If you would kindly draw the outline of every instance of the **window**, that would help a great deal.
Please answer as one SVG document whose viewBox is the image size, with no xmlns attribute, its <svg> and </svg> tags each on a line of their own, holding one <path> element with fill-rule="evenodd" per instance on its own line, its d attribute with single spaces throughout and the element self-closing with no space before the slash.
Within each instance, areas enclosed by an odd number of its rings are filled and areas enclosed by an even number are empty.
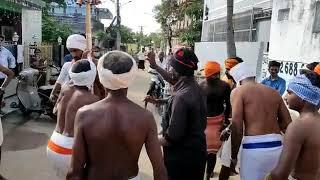
<svg viewBox="0 0 320 180">
<path fill-rule="evenodd" d="M 320 1 L 317 1 L 316 4 L 316 9 L 313 28 L 313 33 L 320 33 Z"/>
<path fill-rule="evenodd" d="M 278 21 L 284 21 L 289 19 L 290 8 L 286 8 L 288 9 L 280 9 L 278 12 Z"/>
</svg>

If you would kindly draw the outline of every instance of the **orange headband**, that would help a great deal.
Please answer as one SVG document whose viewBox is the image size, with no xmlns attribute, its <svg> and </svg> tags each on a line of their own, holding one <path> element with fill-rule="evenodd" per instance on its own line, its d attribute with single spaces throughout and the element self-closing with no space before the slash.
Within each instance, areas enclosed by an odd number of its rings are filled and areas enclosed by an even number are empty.
<svg viewBox="0 0 320 180">
<path fill-rule="evenodd" d="M 316 72 L 319 76 L 320 74 L 320 64 L 319 64 L 315 67 L 314 72 Z"/>
<path fill-rule="evenodd" d="M 226 60 L 225 61 L 225 68 L 229 70 L 231 69 L 239 63 L 236 59 L 230 58 Z"/>
<path fill-rule="evenodd" d="M 204 70 L 205 76 L 206 78 L 218 73 L 220 73 L 220 64 L 216 62 L 212 61 L 208 61 L 205 65 Z"/>
</svg>

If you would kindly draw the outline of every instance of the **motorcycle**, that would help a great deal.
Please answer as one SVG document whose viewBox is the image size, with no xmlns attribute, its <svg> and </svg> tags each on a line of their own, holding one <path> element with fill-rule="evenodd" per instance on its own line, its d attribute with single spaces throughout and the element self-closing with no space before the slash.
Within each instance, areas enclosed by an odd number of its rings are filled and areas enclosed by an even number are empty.
<svg viewBox="0 0 320 180">
<path fill-rule="evenodd" d="M 164 92 L 165 84 L 164 80 L 160 74 L 153 70 L 149 70 L 148 73 L 152 74 L 154 76 L 151 79 L 151 81 L 147 95 L 154 97 L 156 99 L 163 99 L 164 97 Z M 159 115 L 161 116 L 164 111 L 164 107 L 161 105 L 156 105 L 156 109 Z"/>
<path fill-rule="evenodd" d="M 18 82 L 16 91 L 19 102 L 17 106 L 23 114 L 27 115 L 33 112 L 36 112 L 40 114 L 44 114 L 49 116 L 54 119 L 57 117 L 53 113 L 54 103 L 50 101 L 49 97 L 55 83 L 55 79 L 52 78 L 59 76 L 60 70 L 55 66 L 51 65 L 48 67 L 55 69 L 57 73 L 51 75 L 52 79 L 49 80 L 49 85 L 38 86 L 39 81 L 42 77 L 45 71 L 40 72 L 38 69 L 28 68 L 21 71 L 18 77 Z"/>
</svg>

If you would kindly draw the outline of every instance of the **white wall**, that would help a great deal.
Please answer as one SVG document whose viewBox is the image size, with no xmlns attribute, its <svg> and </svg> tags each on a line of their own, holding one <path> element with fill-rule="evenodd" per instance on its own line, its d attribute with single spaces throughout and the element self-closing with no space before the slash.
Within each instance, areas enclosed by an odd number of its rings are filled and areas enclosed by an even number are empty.
<svg viewBox="0 0 320 180">
<path fill-rule="evenodd" d="M 315 4 L 316 0 L 303 0 L 305 1 L 297 0 L 277 0 L 273 2 L 273 11 L 271 27 L 270 47 L 269 58 L 271 60 L 276 60 L 282 62 L 283 66 L 282 65 L 280 76 L 287 80 L 287 81 L 299 73 L 299 69 L 305 68 L 306 64 L 316 61 L 320 61 L 320 33 L 313 33 L 313 25 L 315 17 L 315 13 L 316 9 Z M 280 9 L 285 9 L 290 7 L 290 11 L 288 20 L 278 21 L 278 15 Z M 293 69 L 290 71 L 291 67 Z"/>
<path fill-rule="evenodd" d="M 224 69 L 224 61 L 227 57 L 226 44 L 226 42 L 203 42 L 199 43 L 195 43 L 195 52 L 200 62 L 199 64 L 199 68 L 203 68 L 204 64 L 208 61 L 216 61 L 220 63 L 222 68 Z M 236 45 L 237 51 L 237 55 L 243 59 L 246 62 L 255 67 L 256 67 L 257 76 L 258 80 L 260 80 L 261 74 L 261 66 L 263 59 L 263 52 L 265 47 L 265 43 L 259 42 L 237 42 Z"/>
<path fill-rule="evenodd" d="M 315 5 L 316 0 L 304 0 L 303 2 L 299 0 L 279 0 L 274 2 L 274 6 L 273 11 L 271 28 L 270 47 L 270 51 L 269 58 L 271 59 L 287 61 L 308 63 L 320 60 L 320 33 L 312 33 L 315 16 Z M 278 13 L 279 9 L 284 9 L 289 7 L 290 9 L 289 19 L 284 21 L 278 21 Z"/>
<path fill-rule="evenodd" d="M 34 42 L 33 36 L 35 35 L 36 37 L 35 42 L 39 43 L 43 42 L 42 41 L 42 13 L 41 11 L 33 10 L 22 9 L 22 42 L 27 44 L 32 43 Z"/>
<path fill-rule="evenodd" d="M 234 13 L 237 13 L 249 10 L 252 10 L 253 7 L 257 8 L 261 8 L 265 9 L 273 7 L 272 6 L 271 0 L 234 0 Z M 209 9 L 209 20 L 210 20 L 226 16 L 227 0 L 205 0 L 205 2 Z"/>
</svg>

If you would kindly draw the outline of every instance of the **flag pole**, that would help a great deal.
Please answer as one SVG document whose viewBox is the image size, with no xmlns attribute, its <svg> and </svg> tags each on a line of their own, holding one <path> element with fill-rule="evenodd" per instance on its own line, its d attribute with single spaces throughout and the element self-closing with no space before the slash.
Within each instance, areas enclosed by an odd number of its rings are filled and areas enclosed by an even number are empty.
<svg viewBox="0 0 320 180">
<path fill-rule="evenodd" d="M 92 28 L 91 23 L 91 0 L 87 0 L 86 5 L 86 34 L 87 44 L 87 48 L 88 50 L 92 50 L 92 31 L 91 26 Z"/>
</svg>

